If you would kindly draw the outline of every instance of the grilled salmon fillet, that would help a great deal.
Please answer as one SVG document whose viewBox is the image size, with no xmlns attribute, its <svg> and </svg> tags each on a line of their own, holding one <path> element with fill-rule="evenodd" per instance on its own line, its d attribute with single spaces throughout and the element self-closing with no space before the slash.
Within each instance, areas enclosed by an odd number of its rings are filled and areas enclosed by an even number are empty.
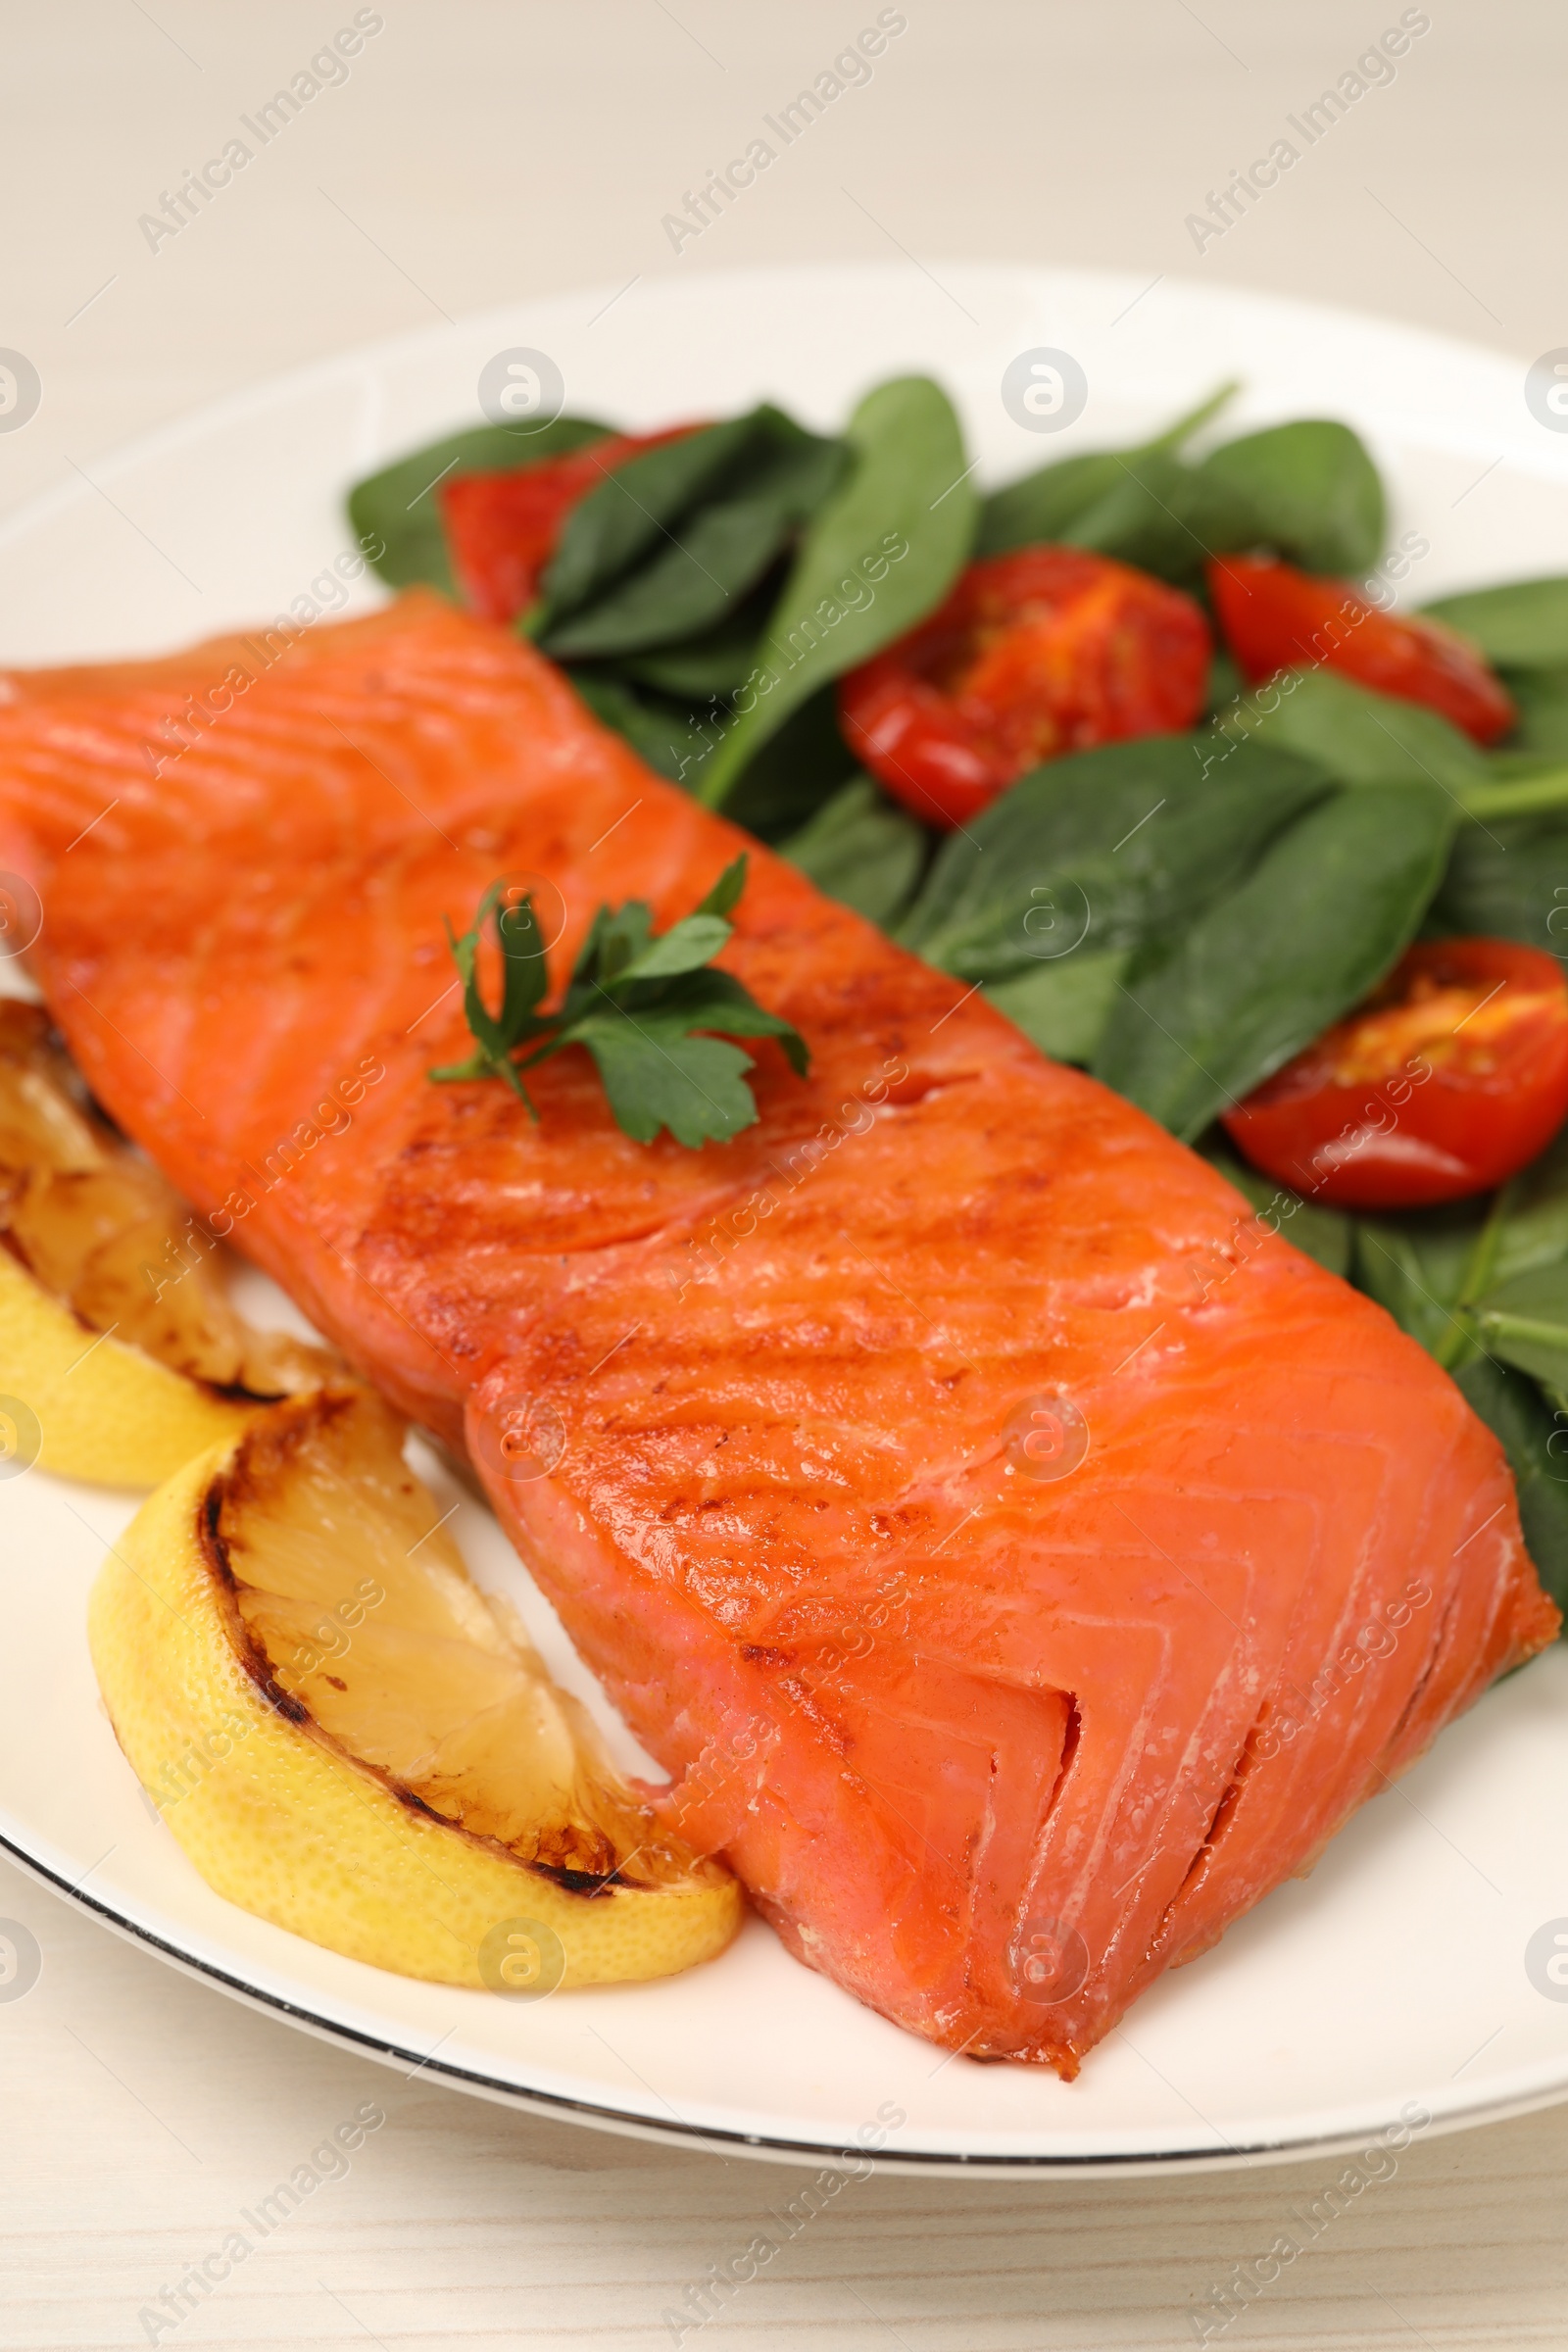
<svg viewBox="0 0 1568 2352">
<path fill-rule="evenodd" d="M 1559 1623 L 1524 1551 L 1505 1459 L 1446 1375 L 1374 1305 L 1271 1234 L 1210 1167 L 1096 1081 L 1047 1061 L 1006 1022 L 644 767 L 528 645 L 417 592 L 365 620 L 207 645 L 168 662 L 11 675 L 0 690 L 0 858 L 41 896 L 38 977 L 93 1090 L 220 1233 L 230 1234 L 406 1411 L 469 1451 L 517 1548 L 636 1732 L 670 1773 L 669 1820 L 729 1859 L 791 1949 L 882 2013 L 942 2044 L 1073 2071 L 1140 1990 L 1312 1858 L 1351 1811 Z M 581 1052 L 537 1072 L 538 1126 L 500 1083 L 430 1084 L 425 1072 L 467 1052 L 442 916 L 461 929 L 498 874 L 532 874 L 561 978 L 599 904 L 646 897 L 661 927 L 689 911 L 743 846 L 752 875 L 723 962 L 809 1041 L 808 1081 L 758 1046 L 758 1124 L 724 1147 L 639 1146 L 620 1133 Z"/>
</svg>

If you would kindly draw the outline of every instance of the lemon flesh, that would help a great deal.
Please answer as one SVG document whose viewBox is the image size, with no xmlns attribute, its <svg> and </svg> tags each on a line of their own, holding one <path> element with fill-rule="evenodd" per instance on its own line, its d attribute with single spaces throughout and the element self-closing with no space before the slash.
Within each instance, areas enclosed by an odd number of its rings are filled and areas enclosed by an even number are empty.
<svg viewBox="0 0 1568 2352">
<path fill-rule="evenodd" d="M 472 1584 L 428 1494 L 402 1461 L 400 1425 L 369 1394 L 346 1389 L 289 1400 L 257 1413 L 240 1439 L 186 1465 L 151 1497 L 101 1572 L 89 1604 L 90 1651 L 124 1754 L 190 1859 L 220 1895 L 329 1949 L 410 1976 L 509 1994 L 668 1975 L 717 1953 L 737 1931 L 743 1898 L 728 1872 L 660 1838 L 647 1810 L 612 1771 L 583 1711 L 552 1683 L 521 1630 Z"/>
<path fill-rule="evenodd" d="M 218 1246 L 170 1186 L 93 1112 L 72 1064 L 52 1039 L 46 1016 L 32 1004 L 0 1002 L 0 1460 L 38 1460 L 49 1470 L 105 1484 L 146 1487 L 243 1426 L 252 1402 L 316 1386 L 335 1369 L 332 1358 L 290 1338 L 252 1331 L 231 1307 L 220 1278 Z"/>
</svg>

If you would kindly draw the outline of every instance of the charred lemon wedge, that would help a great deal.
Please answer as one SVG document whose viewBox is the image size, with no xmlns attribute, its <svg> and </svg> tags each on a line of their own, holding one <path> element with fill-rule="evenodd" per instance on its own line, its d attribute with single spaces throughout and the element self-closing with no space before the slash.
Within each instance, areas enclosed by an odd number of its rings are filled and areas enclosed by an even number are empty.
<svg viewBox="0 0 1568 2352">
<path fill-rule="evenodd" d="M 743 1897 L 726 1870 L 660 1838 L 649 1810 L 615 1772 L 583 1709 L 553 1683 L 515 1617 L 471 1582 L 431 1495 L 403 1461 L 403 1427 L 370 1393 L 343 1386 L 260 1411 L 237 1441 L 187 1465 L 148 1500 L 102 1569 L 89 1603 L 89 1640 L 100 1686 L 122 1748 L 182 1847 L 211 1886 L 230 1900 L 329 1949 L 413 1977 L 526 1996 L 565 1985 L 662 1977 L 716 1954 L 737 1931 Z"/>
<path fill-rule="evenodd" d="M 99 1483 L 146 1487 L 159 1482 L 197 1452 L 237 1432 L 257 1402 L 318 1385 L 335 1369 L 332 1357 L 290 1339 L 252 1330 L 235 1312 L 221 1284 L 219 1248 L 167 1181 L 103 1122 L 37 1006 L 0 1001 L 0 1434 L 15 1447 L 24 1424 L 43 1467 Z"/>
</svg>

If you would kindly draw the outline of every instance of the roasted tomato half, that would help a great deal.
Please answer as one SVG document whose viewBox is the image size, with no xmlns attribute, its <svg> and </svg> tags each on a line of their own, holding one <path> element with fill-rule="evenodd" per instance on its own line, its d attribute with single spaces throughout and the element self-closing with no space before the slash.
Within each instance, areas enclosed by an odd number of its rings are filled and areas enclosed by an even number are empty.
<svg viewBox="0 0 1568 2352">
<path fill-rule="evenodd" d="M 1283 668 L 1323 664 L 1386 695 L 1429 707 L 1481 744 L 1491 744 L 1509 731 L 1518 715 L 1508 693 L 1479 652 L 1462 637 L 1435 622 L 1386 613 L 1347 581 L 1310 574 L 1274 559 L 1226 556 L 1207 565 L 1208 584 L 1223 639 L 1248 681 L 1263 679 Z"/>
<path fill-rule="evenodd" d="M 609 435 L 567 455 L 505 470 L 468 473 L 452 479 L 438 492 L 453 572 L 466 603 L 484 617 L 508 623 L 534 601 L 542 574 L 555 552 L 564 522 L 572 508 L 611 472 L 630 459 L 701 428 L 689 423 L 646 436 Z"/>
<path fill-rule="evenodd" d="M 1134 568 L 1087 551 L 1043 544 L 970 564 L 937 612 L 841 681 L 839 713 L 846 740 L 868 768 L 924 822 L 950 826 L 966 821 L 1030 767 L 1063 754 L 1192 725 L 1202 708 L 1211 655 L 1208 624 L 1192 599 Z"/>
<path fill-rule="evenodd" d="M 1515 943 L 1490 938 L 1459 938 L 1412 947 L 1365 1004 L 1327 1031 L 1221 1121 L 1233 1141 L 1255 1167 L 1311 1198 L 1351 1208 L 1406 1208 L 1455 1200 L 1499 1185 L 1539 1154 L 1568 1115 L 1568 980 L 1552 956 Z"/>
</svg>

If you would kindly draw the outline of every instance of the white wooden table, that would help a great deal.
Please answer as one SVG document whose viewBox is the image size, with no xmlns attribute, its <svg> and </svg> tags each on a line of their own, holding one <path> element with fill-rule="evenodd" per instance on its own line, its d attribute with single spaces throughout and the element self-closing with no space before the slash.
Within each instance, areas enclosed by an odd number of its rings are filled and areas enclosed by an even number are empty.
<svg viewBox="0 0 1568 2352">
<path fill-rule="evenodd" d="M 891 252 L 1082 262 L 1228 280 L 1352 303 L 1534 356 L 1564 342 L 1560 114 L 1568 19 L 1540 0 L 1432 0 L 1430 30 L 1250 215 L 1197 251 L 1186 218 L 1360 55 L 1400 8 L 1322 0 L 1310 12 L 1231 0 L 1130 0 L 1092 10 L 1054 0 L 904 0 L 909 26 L 859 87 L 699 243 L 673 254 L 661 220 L 755 124 L 825 67 L 875 7 L 746 0 L 386 1 L 345 82 L 324 89 L 179 236 L 151 248 L 137 221 L 354 17 L 353 6 L 90 0 L 51 11 L 11 5 L 4 24 L 7 248 L 0 342 L 34 362 L 43 400 L 25 429 L 0 435 L 0 507 L 45 491 L 121 440 L 242 382 L 376 335 L 532 292 L 755 261 Z M 0 1865 L 0 1914 L 27 1925 L 44 1954 L 35 1987 L 0 2008 L 0 2344 L 23 2352 L 119 2345 L 664 2346 L 685 2285 L 757 2233 L 799 2176 L 525 2120 L 334 2052 L 183 1980 Z M 695 2343 L 943 2352 L 1196 2343 L 1191 2314 L 1336 2168 L 1311 2165 L 1150 2183 L 1051 2185 L 872 2180 L 835 2200 Z M 1561 2345 L 1568 2339 L 1568 2109 L 1415 2147 L 1215 2342 L 1323 2347 Z M 363 2102 L 387 2119 L 280 2230 L 172 2329 L 139 2316 Z"/>
</svg>

